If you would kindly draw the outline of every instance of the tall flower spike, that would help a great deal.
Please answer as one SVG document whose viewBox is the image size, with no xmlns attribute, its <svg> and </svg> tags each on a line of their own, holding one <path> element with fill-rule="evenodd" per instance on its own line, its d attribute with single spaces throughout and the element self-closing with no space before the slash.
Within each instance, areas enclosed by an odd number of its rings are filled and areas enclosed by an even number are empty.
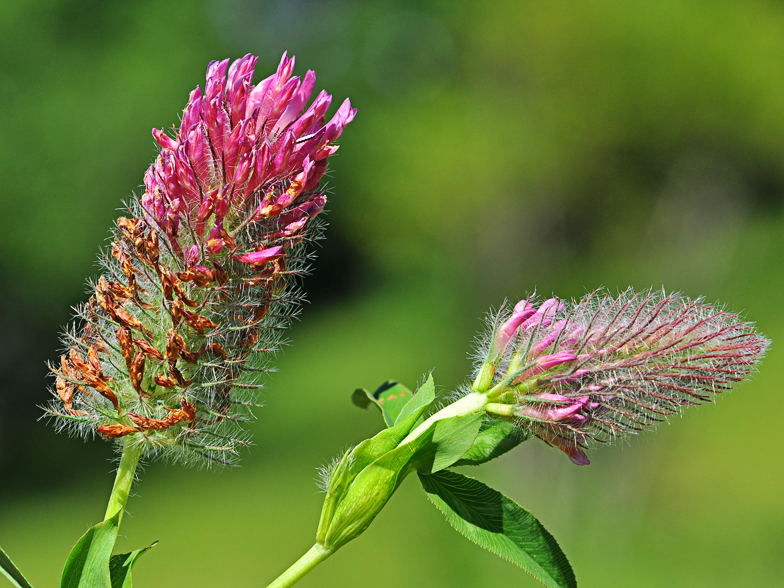
<svg viewBox="0 0 784 588">
<path fill-rule="evenodd" d="M 72 425 L 77 432 L 138 443 L 145 453 L 192 461 L 232 463 L 238 444 L 245 443 L 241 423 L 250 417 L 256 373 L 266 371 L 266 360 L 280 343 L 279 334 L 297 308 L 298 296 L 290 278 L 303 271 L 306 257 L 301 244 L 315 237 L 314 218 L 325 208 L 326 196 L 319 186 L 329 158 L 339 147 L 333 144 L 356 113 L 347 99 L 328 123 L 324 118 L 332 97 L 322 91 L 305 110 L 315 86 L 315 73 L 309 70 L 303 80 L 291 76 L 295 62 L 284 54 L 276 73 L 254 86 L 251 81 L 257 58 L 249 54 L 229 65 L 229 60 L 209 63 L 204 91 L 197 87 L 192 93 L 173 137 L 158 129 L 152 131 L 161 151 L 144 176 L 144 195 L 131 201 L 128 216 L 118 219 L 110 252 L 102 257 L 103 274 L 93 286 L 94 296 L 77 311 L 84 325 L 65 334 L 67 352 L 51 370 L 57 379 L 49 411 L 61 427 Z"/>
<path fill-rule="evenodd" d="M 635 293 L 630 290 L 616 297 L 597 291 L 569 304 L 550 298 L 520 322 L 521 303 L 494 334 L 493 354 L 500 338 L 508 341 L 488 386 L 488 412 L 509 418 L 546 442 L 561 449 L 579 466 L 590 463 L 584 451 L 588 441 L 605 442 L 647 429 L 687 406 L 709 401 L 749 375 L 764 354 L 769 342 L 755 332 L 752 324 L 739 321 L 738 316 L 696 300 L 652 292 Z M 514 338 L 508 338 L 504 328 L 511 322 L 516 323 Z"/>
</svg>

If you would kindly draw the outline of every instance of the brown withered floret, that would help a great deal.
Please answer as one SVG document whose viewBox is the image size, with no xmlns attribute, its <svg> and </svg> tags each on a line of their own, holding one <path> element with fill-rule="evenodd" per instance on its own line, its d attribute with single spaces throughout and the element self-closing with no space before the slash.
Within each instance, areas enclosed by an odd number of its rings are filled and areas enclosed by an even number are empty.
<svg viewBox="0 0 784 588">
<path fill-rule="evenodd" d="M 201 355 L 200 351 L 194 352 L 184 348 L 180 350 L 180 357 L 186 362 L 191 364 L 195 364 L 198 360 Z"/>
<path fill-rule="evenodd" d="M 166 355 L 166 359 L 171 363 L 175 362 L 179 357 L 180 351 L 185 348 L 184 338 L 173 329 L 169 329 L 167 332 Z"/>
<path fill-rule="evenodd" d="M 158 232 L 152 228 L 149 232 L 145 241 L 145 246 L 149 259 L 154 266 L 157 266 L 159 262 L 160 253 Z"/>
<path fill-rule="evenodd" d="M 207 318 L 192 311 L 184 309 L 183 313 L 187 324 L 200 333 L 205 330 L 203 329 L 219 327 L 216 323 Z"/>
<path fill-rule="evenodd" d="M 155 347 L 149 343 L 145 340 L 140 338 L 135 338 L 134 342 L 148 357 L 160 360 L 163 360 L 164 358 L 163 354 Z"/>
<path fill-rule="evenodd" d="M 184 420 L 187 422 L 193 422 L 196 417 L 196 406 L 188 402 L 184 397 L 180 399 L 182 408 L 178 409 L 169 408 L 169 414 L 162 419 L 158 419 L 144 416 L 133 413 L 129 413 L 129 417 L 141 431 L 160 430 L 164 430 Z"/>
<path fill-rule="evenodd" d="M 132 331 L 127 327 L 121 326 L 116 329 L 116 337 L 122 354 L 128 366 L 130 364 L 133 354 Z"/>
<path fill-rule="evenodd" d="M 114 320 L 116 320 L 115 315 L 115 303 L 107 282 L 104 276 L 101 276 L 95 290 L 95 299 L 98 305 Z"/>
<path fill-rule="evenodd" d="M 132 265 L 130 254 L 116 242 L 112 245 L 112 254 L 119 263 L 124 274 L 129 278 L 134 275 L 134 273 L 139 271 Z"/>
<path fill-rule="evenodd" d="M 126 299 L 133 298 L 135 294 L 135 289 L 121 284 L 115 281 L 109 281 L 106 285 L 107 291 L 111 293 L 114 298 L 121 298 Z M 104 279 L 103 277 L 100 279 Z"/>
<path fill-rule="evenodd" d="M 169 365 L 169 371 L 170 375 L 174 378 L 179 386 L 184 389 L 191 385 L 193 380 L 189 380 L 185 379 L 181 372 L 177 368 L 172 365 Z"/>
<path fill-rule="evenodd" d="M 160 386 L 166 388 L 172 388 L 177 386 L 177 380 L 173 377 L 162 374 L 157 374 L 154 378 L 155 383 Z"/>
<path fill-rule="evenodd" d="M 259 334 L 258 330 L 254 329 L 249 329 L 244 332 L 239 341 L 239 347 L 250 348 L 257 342 L 259 338 Z"/>
<path fill-rule="evenodd" d="M 137 224 L 136 220 L 122 216 L 117 219 L 116 223 L 118 228 L 123 236 L 132 241 L 134 237 L 134 231 Z"/>
<path fill-rule="evenodd" d="M 91 346 L 88 350 L 88 361 L 95 372 L 97 374 L 103 377 L 103 373 L 101 363 L 100 363 L 98 347 L 96 346 Z"/>
<path fill-rule="evenodd" d="M 129 367 L 129 376 L 133 387 L 140 396 L 150 396 L 149 393 L 142 389 L 141 385 L 144 373 L 145 365 L 145 354 L 141 351 L 137 351 Z"/>
<path fill-rule="evenodd" d="M 163 294 L 166 299 L 171 301 L 176 287 L 181 286 L 181 282 L 173 272 L 167 268 L 158 265 L 158 273 L 162 288 Z"/>
<path fill-rule="evenodd" d="M 72 368 L 70 372 L 75 379 L 92 388 L 110 401 L 119 414 L 120 408 L 118 398 L 109 386 L 102 373 L 97 373 L 89 363 L 84 361 L 79 352 L 72 348 L 69 354 L 69 360 Z"/>
<path fill-rule="evenodd" d="M 181 323 L 184 312 L 184 306 L 183 302 L 180 298 L 176 298 L 171 304 L 168 310 L 169 310 L 172 320 L 173 326 L 176 328 Z"/>
<path fill-rule="evenodd" d="M 85 411 L 73 409 L 73 398 L 75 391 L 75 386 L 61 377 L 56 377 L 56 391 L 63 403 L 64 408 L 67 413 L 73 416 L 87 415 Z"/>
<path fill-rule="evenodd" d="M 229 282 L 228 275 L 223 267 L 218 262 L 213 262 L 214 274 L 214 279 L 222 286 L 226 286 Z"/>
<path fill-rule="evenodd" d="M 121 424 L 106 424 L 99 426 L 95 431 L 107 439 L 113 439 L 123 437 L 133 433 L 139 432 L 138 428 Z"/>
<path fill-rule="evenodd" d="M 209 345 L 204 348 L 213 354 L 225 359 L 228 357 L 228 353 L 223 347 L 223 346 L 216 342 Z"/>
<path fill-rule="evenodd" d="M 140 320 L 122 307 L 118 306 L 114 308 L 115 315 L 117 322 L 124 326 L 140 331 L 150 337 L 153 336 L 152 332 L 143 325 Z"/>
<path fill-rule="evenodd" d="M 191 282 L 200 287 L 207 287 L 215 278 L 215 272 L 206 268 L 200 266 L 196 266 L 182 272 L 178 272 L 177 275 L 183 282 Z"/>
</svg>

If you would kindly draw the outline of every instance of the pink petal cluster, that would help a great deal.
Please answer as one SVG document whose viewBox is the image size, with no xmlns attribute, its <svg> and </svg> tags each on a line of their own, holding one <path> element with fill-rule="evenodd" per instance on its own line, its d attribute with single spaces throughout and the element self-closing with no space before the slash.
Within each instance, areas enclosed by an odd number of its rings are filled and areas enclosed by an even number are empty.
<svg viewBox="0 0 784 588">
<path fill-rule="evenodd" d="M 735 315 L 694 300 L 651 292 L 635 293 L 628 291 L 616 297 L 597 291 L 578 301 L 565 303 L 557 299 L 546 300 L 537 308 L 529 301 L 521 301 L 495 334 L 492 349 L 505 353 L 506 360 L 495 375 L 496 382 L 510 381 L 508 389 L 497 394 L 500 399 L 513 404 L 512 413 L 521 425 L 546 442 L 563 450 L 576 464 L 583 465 L 590 463 L 583 450 L 589 440 L 610 441 L 620 436 L 645 430 L 687 406 L 707 401 L 749 375 L 764 353 L 769 343 Z M 510 364 L 522 366 L 513 375 L 506 372 Z"/>
<path fill-rule="evenodd" d="M 303 78 L 292 77 L 295 60 L 284 54 L 276 73 L 253 86 L 252 79 L 257 58 L 249 54 L 229 65 L 229 60 L 211 62 L 208 68 L 204 93 L 198 86 L 191 94 L 173 138 L 156 129 L 153 134 L 161 149 L 158 158 L 145 174 L 142 204 L 148 216 L 166 235 L 176 253 L 183 257 L 189 267 L 202 263 L 227 249 L 236 261 L 260 266 L 285 252 L 301 233 L 307 222 L 324 208 L 327 197 L 316 189 L 327 168 L 328 157 L 338 151 L 335 142 L 356 113 L 347 98 L 328 123 L 324 116 L 331 103 L 331 96 L 322 90 L 305 110 L 315 86 L 315 73 L 309 70 Z M 239 251 L 237 235 L 241 229 L 250 229 L 252 242 Z M 252 231 L 259 222 L 265 230 Z M 282 239 L 280 246 L 270 244 Z M 275 220 L 272 230 L 269 221 Z"/>
</svg>

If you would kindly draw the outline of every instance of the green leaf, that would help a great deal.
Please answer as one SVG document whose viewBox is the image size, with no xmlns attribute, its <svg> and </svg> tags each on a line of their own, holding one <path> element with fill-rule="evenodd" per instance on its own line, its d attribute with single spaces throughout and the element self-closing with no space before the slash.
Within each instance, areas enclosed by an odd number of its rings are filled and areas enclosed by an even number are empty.
<svg viewBox="0 0 784 588">
<path fill-rule="evenodd" d="M 378 405 L 374 398 L 372 396 L 366 389 L 358 388 L 353 392 L 351 397 L 352 403 L 362 409 L 366 409 L 372 404 Z"/>
<path fill-rule="evenodd" d="M 425 382 L 417 391 L 416 395 L 411 399 L 402 405 L 399 412 L 395 417 L 394 422 L 398 424 L 408 419 L 413 414 L 418 412 L 420 416 L 424 413 L 423 406 L 426 410 L 435 399 L 435 387 L 431 373 Z"/>
<path fill-rule="evenodd" d="M 129 553 L 121 554 L 112 556 L 109 563 L 109 567 L 111 583 L 111 588 L 132 588 L 131 571 L 139 557 L 159 543 L 157 541 L 149 546 Z"/>
<path fill-rule="evenodd" d="M 402 471 L 406 469 L 404 477 L 414 469 L 426 473 L 432 473 L 448 467 L 463 456 L 472 445 L 477 435 L 483 419 L 483 414 L 476 413 L 451 417 L 436 421 L 414 439 L 391 450 L 380 457 L 373 463 L 382 467 Z"/>
<path fill-rule="evenodd" d="M 484 414 L 478 413 L 464 415 L 452 417 L 436 421 L 430 428 L 411 443 L 419 446 L 413 463 L 417 470 L 426 474 L 437 472 L 452 465 L 464 455 L 473 445 L 481 427 Z"/>
<path fill-rule="evenodd" d="M 385 422 L 388 427 L 393 426 L 399 418 L 402 409 L 413 398 L 413 393 L 406 386 L 391 380 L 384 382 L 373 394 L 364 389 L 356 389 L 352 395 L 352 403 L 361 408 L 366 409 L 372 404 L 378 407 L 381 412 Z"/>
<path fill-rule="evenodd" d="M 529 435 L 508 421 L 494 419 L 484 421 L 477 437 L 472 447 L 453 465 L 457 466 L 470 465 L 481 465 L 506 453 L 528 439 Z"/>
<path fill-rule="evenodd" d="M 553 537 L 529 512 L 507 497 L 476 480 L 451 471 L 445 471 L 434 474 L 419 476 L 428 497 L 445 516 L 452 527 L 481 547 L 519 566 L 550 588 L 577 588 L 576 579 L 566 557 Z"/>
<path fill-rule="evenodd" d="M 7 579 L 17 588 L 32 588 L 31 584 L 26 579 L 11 560 L 2 548 L 0 548 L 0 570 Z"/>
<path fill-rule="evenodd" d="M 388 427 L 393 426 L 401 413 L 402 409 L 411 400 L 414 395 L 407 387 L 401 384 L 390 380 L 381 385 L 372 395 L 373 398 L 382 411 L 384 419 Z"/>
<path fill-rule="evenodd" d="M 90 528 L 76 544 L 69 555 L 64 568 L 60 583 L 60 588 L 112 588 L 109 566 L 110 559 L 117 537 L 120 511 L 112 517 Z"/>
<path fill-rule="evenodd" d="M 388 428 L 382 431 L 370 439 L 363 441 L 351 452 L 349 469 L 350 479 L 365 467 L 378 458 L 397 447 L 399 443 L 403 440 L 416 425 L 435 398 L 433 381 L 431 376 L 410 400 L 401 412 L 397 414 L 396 422 Z"/>
</svg>

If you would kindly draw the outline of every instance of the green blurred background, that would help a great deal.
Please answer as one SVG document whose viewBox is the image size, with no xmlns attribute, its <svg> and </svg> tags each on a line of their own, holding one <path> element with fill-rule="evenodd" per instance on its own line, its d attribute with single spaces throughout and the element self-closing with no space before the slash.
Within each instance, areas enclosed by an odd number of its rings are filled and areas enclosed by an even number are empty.
<svg viewBox="0 0 784 588">
<path fill-rule="evenodd" d="M 784 332 L 784 4 L 769 1 L 663 0 L 555 2 L 348 0 L 210 0 L 206 1 L 4 0 L 0 5 L 0 420 L 0 542 L 37 586 L 54 586 L 70 546 L 102 516 L 112 479 L 112 451 L 108 443 L 67 439 L 38 419 L 46 397 L 45 360 L 57 358 L 58 330 L 85 295 L 85 283 L 122 200 L 138 188 L 155 151 L 149 129 L 173 124 L 210 60 L 259 53 L 258 80 L 273 69 L 285 49 L 298 57 L 297 74 L 311 67 L 338 102 L 349 95 L 359 111 L 332 166 L 327 238 L 306 286 L 312 302 L 292 330 L 253 426 L 255 444 L 234 471 L 195 471 L 158 463 L 145 466 L 117 547 L 124 552 L 161 539 L 134 572 L 137 587 L 264 586 L 312 545 L 321 499 L 314 481 L 317 467 L 380 428 L 380 416 L 353 407 L 348 398 L 355 387 L 373 388 L 390 377 L 412 386 L 431 368 L 443 393 L 458 387 L 470 370 L 467 354 L 487 308 L 531 291 L 571 298 L 597 287 L 663 287 L 723 302 L 744 314 L 775 342 L 758 376 L 727 397 L 621 446 L 594 450 L 591 467 L 575 468 L 563 454 L 533 442 L 471 473 L 529 507 L 558 538 L 584 587 L 641 586 L 729 587 L 784 586 L 784 465 L 781 385 L 784 363 L 778 344 Z M 444 587 L 537 586 L 525 573 L 474 546 L 451 530 L 412 479 L 408 480 L 368 531 L 302 581 L 301 586 Z"/>
</svg>

